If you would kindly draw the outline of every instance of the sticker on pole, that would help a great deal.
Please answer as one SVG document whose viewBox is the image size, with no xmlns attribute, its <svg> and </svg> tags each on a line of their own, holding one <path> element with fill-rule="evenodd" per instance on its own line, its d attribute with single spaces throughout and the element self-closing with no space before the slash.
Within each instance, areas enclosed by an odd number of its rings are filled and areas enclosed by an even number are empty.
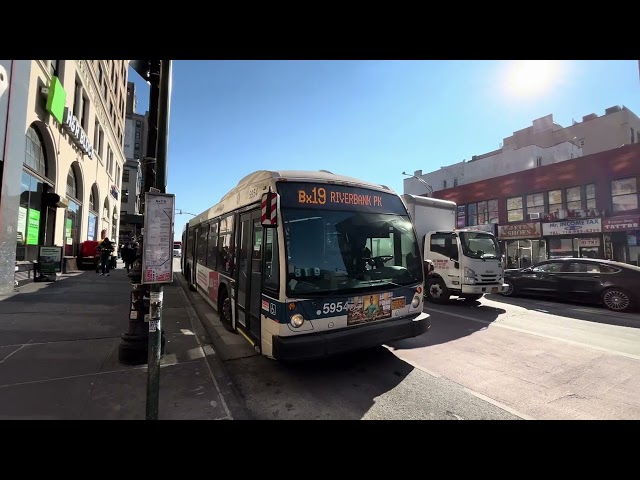
<svg viewBox="0 0 640 480">
<path fill-rule="evenodd" d="M 156 332 L 159 322 L 158 320 L 151 320 L 149 323 L 149 332 Z"/>
<path fill-rule="evenodd" d="M 158 284 L 171 283 L 173 279 L 173 240 L 175 196 L 171 194 L 148 192 L 145 195 L 144 227 L 142 269 L 143 273 L 142 284 Z"/>
</svg>

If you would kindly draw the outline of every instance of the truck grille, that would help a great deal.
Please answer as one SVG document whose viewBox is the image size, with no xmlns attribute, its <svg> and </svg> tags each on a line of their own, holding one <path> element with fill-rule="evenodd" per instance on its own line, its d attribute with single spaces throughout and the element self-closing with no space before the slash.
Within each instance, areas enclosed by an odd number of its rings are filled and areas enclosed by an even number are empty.
<svg viewBox="0 0 640 480">
<path fill-rule="evenodd" d="M 475 279 L 476 281 L 476 285 L 482 285 L 495 284 L 499 282 L 500 275 L 496 274 L 483 274 L 479 275 L 476 275 Z"/>
</svg>

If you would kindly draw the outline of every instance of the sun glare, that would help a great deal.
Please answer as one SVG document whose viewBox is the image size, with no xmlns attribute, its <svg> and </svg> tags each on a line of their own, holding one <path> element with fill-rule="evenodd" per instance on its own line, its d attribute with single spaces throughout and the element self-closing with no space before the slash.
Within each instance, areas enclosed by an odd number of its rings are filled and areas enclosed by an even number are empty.
<svg viewBox="0 0 640 480">
<path fill-rule="evenodd" d="M 521 97 L 529 97 L 539 95 L 549 90 L 558 77 L 560 64 L 560 61 L 540 60 L 525 60 L 512 62 L 509 66 L 506 75 L 506 89 L 511 95 Z"/>
</svg>

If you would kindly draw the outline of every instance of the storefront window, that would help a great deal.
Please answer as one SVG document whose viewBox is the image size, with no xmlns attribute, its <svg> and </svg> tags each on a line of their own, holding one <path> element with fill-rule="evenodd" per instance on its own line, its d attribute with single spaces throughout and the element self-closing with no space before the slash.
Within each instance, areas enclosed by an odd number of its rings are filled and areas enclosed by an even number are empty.
<svg viewBox="0 0 640 480">
<path fill-rule="evenodd" d="M 507 210 L 508 222 L 512 222 L 521 221 L 524 219 L 523 202 L 523 197 L 512 197 L 507 199 Z"/>
<path fill-rule="evenodd" d="M 23 171 L 21 181 L 21 191 L 19 208 L 18 212 L 17 243 L 16 260 L 21 261 L 33 261 L 37 260 L 38 246 L 41 235 L 41 219 L 43 183 L 35 177 Z"/>
<path fill-rule="evenodd" d="M 64 231 L 65 249 L 65 256 L 75 256 L 77 253 L 78 234 L 80 222 L 80 215 L 81 209 L 80 204 L 68 198 L 69 202 L 69 205 L 66 211 Z"/>
<path fill-rule="evenodd" d="M 76 176 L 72 166 L 70 167 L 67 178 L 66 194 L 69 204 L 66 212 L 64 230 L 64 250 L 66 256 L 77 256 L 77 248 L 79 241 L 79 234 L 81 218 L 81 203 L 78 199 L 78 186 Z"/>
<path fill-rule="evenodd" d="M 112 220 L 111 241 L 116 242 L 117 229 L 118 221 L 117 223 L 116 210 L 114 206 L 114 210 Z"/>
<path fill-rule="evenodd" d="M 547 259 L 546 246 L 546 241 L 541 239 L 529 240 L 531 239 L 521 239 L 519 240 L 511 240 L 506 242 L 506 258 L 507 268 L 526 268 L 537 264 Z"/>
<path fill-rule="evenodd" d="M 550 238 L 549 241 L 549 246 L 550 258 L 571 257 L 578 257 L 579 253 L 579 247 L 577 241 L 574 242 L 574 239 L 568 238 Z"/>
<path fill-rule="evenodd" d="M 637 181 L 635 177 L 625 179 L 615 180 L 611 182 L 611 191 L 613 212 L 620 212 L 638 209 L 638 200 Z"/>
<path fill-rule="evenodd" d="M 87 239 L 93 241 L 97 241 L 97 223 L 98 217 L 96 207 L 96 201 L 93 189 L 90 194 L 89 201 L 88 227 L 87 234 Z"/>
</svg>

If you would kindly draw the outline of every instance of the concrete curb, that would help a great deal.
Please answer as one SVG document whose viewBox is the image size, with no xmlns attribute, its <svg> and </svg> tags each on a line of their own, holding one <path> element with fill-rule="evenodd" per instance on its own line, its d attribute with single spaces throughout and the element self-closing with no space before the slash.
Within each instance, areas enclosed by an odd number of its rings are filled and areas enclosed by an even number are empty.
<svg viewBox="0 0 640 480">
<path fill-rule="evenodd" d="M 229 412 L 230 418 L 234 420 L 252 420 L 251 416 L 246 408 L 241 395 L 233 383 L 223 361 L 225 357 L 222 353 L 225 349 L 224 345 L 218 334 L 209 323 L 200 318 L 190 298 L 190 290 L 181 272 L 174 272 L 174 278 L 177 282 L 181 292 L 185 299 L 187 313 L 194 328 L 194 332 L 200 341 L 206 353 L 205 357 L 211 373 Z M 212 308 L 212 313 L 217 316 Z"/>
</svg>

